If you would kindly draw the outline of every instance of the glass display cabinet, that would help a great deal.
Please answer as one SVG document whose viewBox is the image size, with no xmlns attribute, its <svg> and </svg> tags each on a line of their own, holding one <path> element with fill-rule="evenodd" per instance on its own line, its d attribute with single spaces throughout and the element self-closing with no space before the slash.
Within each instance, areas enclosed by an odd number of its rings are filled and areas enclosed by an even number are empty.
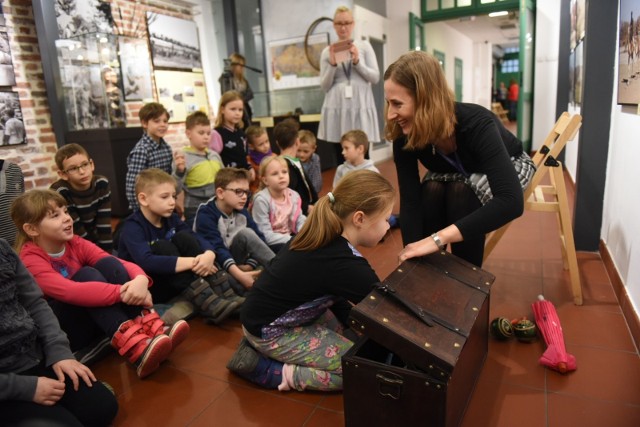
<svg viewBox="0 0 640 427">
<path fill-rule="evenodd" d="M 90 33 L 67 39 L 60 39 L 55 41 L 68 130 L 75 130 L 122 127 L 126 126 L 124 102 L 121 82 L 116 39 L 115 35 L 104 33 Z"/>
</svg>

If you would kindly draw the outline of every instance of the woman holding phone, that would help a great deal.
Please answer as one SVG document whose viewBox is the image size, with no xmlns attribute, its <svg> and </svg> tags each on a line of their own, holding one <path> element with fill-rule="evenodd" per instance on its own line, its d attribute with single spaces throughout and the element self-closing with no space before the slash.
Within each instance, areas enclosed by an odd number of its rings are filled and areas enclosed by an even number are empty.
<svg viewBox="0 0 640 427">
<path fill-rule="evenodd" d="M 337 42 L 325 48 L 321 54 L 320 67 L 321 86 L 326 94 L 322 108 L 317 138 L 334 144 L 336 152 L 338 164 L 342 162 L 341 147 L 340 143 L 342 135 L 350 130 L 359 129 L 367 134 L 369 141 L 380 142 L 380 136 L 377 113 L 371 85 L 378 82 L 380 73 L 372 46 L 366 40 L 352 40 L 354 22 L 351 10 L 345 6 L 340 6 L 335 11 L 333 23 L 338 38 Z"/>
</svg>

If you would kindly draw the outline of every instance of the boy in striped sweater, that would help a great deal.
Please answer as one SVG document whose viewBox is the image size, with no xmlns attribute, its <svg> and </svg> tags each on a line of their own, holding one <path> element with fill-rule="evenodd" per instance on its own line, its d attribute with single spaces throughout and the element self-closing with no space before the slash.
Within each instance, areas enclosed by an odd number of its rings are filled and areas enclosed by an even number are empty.
<svg viewBox="0 0 640 427">
<path fill-rule="evenodd" d="M 94 165 L 86 150 L 82 146 L 73 143 L 62 146 L 56 153 L 55 159 L 60 179 L 49 187 L 63 196 L 67 202 L 68 211 L 73 220 L 74 234 L 93 242 L 108 253 L 112 253 L 113 245 L 111 223 L 111 195 L 109 182 L 106 177 L 99 175 L 94 175 Z"/>
</svg>

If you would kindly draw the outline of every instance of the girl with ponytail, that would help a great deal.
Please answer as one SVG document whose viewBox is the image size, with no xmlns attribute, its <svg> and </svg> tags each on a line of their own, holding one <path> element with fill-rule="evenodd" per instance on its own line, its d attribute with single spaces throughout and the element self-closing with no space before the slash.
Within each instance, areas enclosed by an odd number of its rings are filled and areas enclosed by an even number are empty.
<svg viewBox="0 0 640 427">
<path fill-rule="evenodd" d="M 299 233 L 276 256 L 257 279 L 241 311 L 241 319 L 245 336 L 227 366 L 229 370 L 263 387 L 282 390 L 342 390 L 341 357 L 354 343 L 344 335 L 348 328 L 347 319 L 352 305 L 361 301 L 379 280 L 372 268 L 356 248 L 360 246 L 373 247 L 380 241 L 389 228 L 388 220 L 394 203 L 395 191 L 389 182 L 379 174 L 368 170 L 353 171 L 344 177 L 333 191 L 318 201 Z"/>
</svg>

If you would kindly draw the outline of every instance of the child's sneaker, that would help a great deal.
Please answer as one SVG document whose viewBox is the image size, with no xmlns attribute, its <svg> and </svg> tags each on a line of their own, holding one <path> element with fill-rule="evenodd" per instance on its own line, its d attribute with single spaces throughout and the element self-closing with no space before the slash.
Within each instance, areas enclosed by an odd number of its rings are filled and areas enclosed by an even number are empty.
<svg viewBox="0 0 640 427">
<path fill-rule="evenodd" d="M 144 378 L 157 370 L 161 363 L 166 360 L 172 349 L 171 339 L 166 335 L 159 335 L 152 338 L 145 334 L 141 324 L 132 319 L 123 323 L 112 337 L 111 344 L 117 350 L 119 354 L 127 358 L 127 360 L 135 366 L 138 377 Z"/>
<path fill-rule="evenodd" d="M 206 318 L 209 321 L 215 324 L 219 324 L 235 311 L 239 306 L 237 302 L 228 300 L 214 293 L 208 282 L 201 278 L 199 278 L 192 282 L 189 286 L 183 293 L 184 296 L 188 297 L 198 310 L 199 314 Z"/>
<path fill-rule="evenodd" d="M 105 336 L 97 338 L 85 347 L 78 350 L 73 353 L 76 360 L 85 365 L 90 366 L 103 358 L 108 354 L 113 351 L 110 345 L 110 338 Z"/>
<path fill-rule="evenodd" d="M 163 334 L 168 336 L 171 340 L 173 350 L 179 346 L 186 338 L 190 330 L 190 328 L 187 322 L 183 320 L 178 320 L 171 326 L 166 325 L 164 321 L 160 317 L 156 311 L 144 309 L 143 308 L 141 316 L 137 317 L 135 320 L 139 321 L 143 328 L 143 331 L 150 337 L 155 337 Z"/>
<path fill-rule="evenodd" d="M 227 364 L 227 369 L 248 380 L 267 389 L 277 389 L 282 382 L 282 377 L 283 363 L 277 361 L 269 358 L 256 351 L 250 344 L 247 339 L 243 337 L 237 350 Z"/>
</svg>

